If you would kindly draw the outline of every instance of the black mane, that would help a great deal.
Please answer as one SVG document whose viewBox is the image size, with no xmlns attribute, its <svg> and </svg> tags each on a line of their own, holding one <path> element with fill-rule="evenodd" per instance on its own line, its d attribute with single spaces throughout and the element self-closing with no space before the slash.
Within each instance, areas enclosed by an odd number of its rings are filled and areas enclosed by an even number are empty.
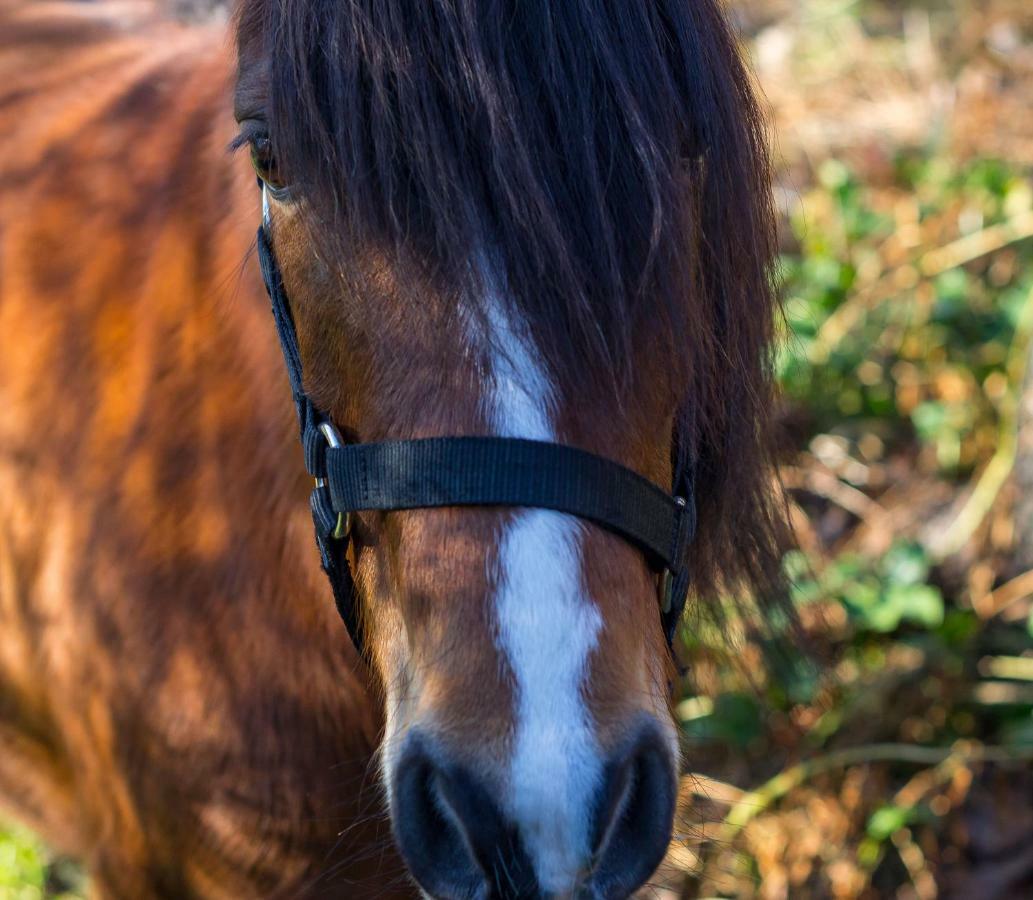
<svg viewBox="0 0 1033 900">
<path fill-rule="evenodd" d="M 697 468 L 700 514 L 696 584 L 706 591 L 744 581 L 756 587 L 777 580 L 779 511 L 772 496 L 766 423 L 772 406 L 770 351 L 777 311 L 771 276 L 774 245 L 767 156 L 762 123 L 746 69 L 716 0 L 249 0 L 240 14 L 240 41 L 262 46 L 268 63 L 270 136 L 282 170 L 305 199 L 320 234 L 351 245 L 370 243 L 410 254 L 454 282 L 476 277 L 469 261 L 489 246 L 505 267 L 510 296 L 560 376 L 590 369 L 624 383 L 644 328 L 681 389 L 680 448 Z"/>
</svg>

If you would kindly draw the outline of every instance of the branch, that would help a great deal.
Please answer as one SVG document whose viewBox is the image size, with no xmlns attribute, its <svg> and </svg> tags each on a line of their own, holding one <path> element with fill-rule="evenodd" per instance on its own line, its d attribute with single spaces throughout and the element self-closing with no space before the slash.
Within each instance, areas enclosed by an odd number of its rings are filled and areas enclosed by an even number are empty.
<svg viewBox="0 0 1033 900">
<path fill-rule="evenodd" d="M 1012 387 L 999 406 L 998 446 L 990 461 L 980 475 L 975 486 L 951 524 L 940 534 L 930 534 L 924 542 L 931 556 L 936 560 L 941 560 L 959 551 L 973 535 L 992 508 L 1000 491 L 1006 482 L 1014 466 L 1017 455 L 1020 401 L 1033 333 L 1033 288 L 1030 289 L 1017 324 L 1010 349 L 1007 367 Z"/>
<path fill-rule="evenodd" d="M 825 319 L 809 348 L 808 357 L 811 364 L 821 364 L 827 361 L 832 350 L 859 320 L 863 312 L 899 294 L 902 288 L 912 288 L 919 278 L 931 278 L 1026 239 L 1033 237 L 1033 211 L 1027 211 L 1004 222 L 984 229 L 927 252 L 919 257 L 917 262 L 909 261 L 885 271 L 874 281 L 857 291 Z"/>
<path fill-rule="evenodd" d="M 783 771 L 758 788 L 745 794 L 728 812 L 715 839 L 717 843 L 729 845 L 748 823 L 792 790 L 816 775 L 827 771 L 876 762 L 895 762 L 927 766 L 939 765 L 953 757 L 960 763 L 991 762 L 1002 763 L 1033 760 L 1033 747 L 1014 748 L 988 747 L 972 743 L 958 742 L 952 747 L 925 747 L 906 744 L 878 744 L 849 748 L 811 759 Z"/>
</svg>

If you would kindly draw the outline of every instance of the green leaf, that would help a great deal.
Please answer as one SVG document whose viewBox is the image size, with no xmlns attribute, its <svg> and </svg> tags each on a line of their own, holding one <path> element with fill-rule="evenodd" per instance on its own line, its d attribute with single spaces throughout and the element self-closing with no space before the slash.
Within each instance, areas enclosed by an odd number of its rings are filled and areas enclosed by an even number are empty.
<svg viewBox="0 0 1033 900">
<path fill-rule="evenodd" d="M 918 404 L 912 412 L 911 418 L 915 428 L 921 438 L 926 441 L 934 441 L 943 431 L 947 422 L 947 412 L 944 403 L 929 401 Z"/>
<path fill-rule="evenodd" d="M 906 826 L 911 819 L 912 809 L 893 805 L 886 805 L 875 811 L 869 819 L 866 830 L 869 837 L 876 841 L 881 842 L 887 840 L 897 831 Z"/>
<path fill-rule="evenodd" d="M 760 736 L 762 729 L 761 712 L 756 698 L 746 693 L 727 692 L 719 695 L 714 701 L 712 712 L 690 719 L 682 724 L 686 734 L 697 739 L 713 740 L 741 748 L 745 748 Z"/>
<path fill-rule="evenodd" d="M 848 583 L 843 587 L 843 598 L 847 605 L 860 612 L 870 611 L 880 604 L 880 585 L 876 579 L 869 577 L 864 577 Z"/>
<path fill-rule="evenodd" d="M 915 584 L 911 585 L 892 585 L 887 592 L 887 602 L 895 609 L 900 619 L 905 619 L 927 628 L 935 628 L 942 624 L 944 617 L 944 604 L 942 595 L 937 588 L 926 584 Z"/>
<path fill-rule="evenodd" d="M 9 830 L 0 830 L 0 896 L 11 896 L 21 900 L 21 897 L 40 897 L 45 878 L 45 864 L 42 848 L 36 839 L 23 829 L 16 828 Z"/>
<path fill-rule="evenodd" d="M 890 583 L 901 585 L 913 585 L 921 583 L 927 579 L 929 571 L 929 564 L 925 550 L 921 545 L 915 542 L 898 542 L 887 552 L 882 561 L 882 569 Z"/>
<path fill-rule="evenodd" d="M 889 633 L 895 631 L 899 626 L 901 618 L 900 612 L 894 605 L 887 603 L 882 603 L 865 612 L 863 618 L 864 622 L 870 630 L 883 633 Z"/>
</svg>

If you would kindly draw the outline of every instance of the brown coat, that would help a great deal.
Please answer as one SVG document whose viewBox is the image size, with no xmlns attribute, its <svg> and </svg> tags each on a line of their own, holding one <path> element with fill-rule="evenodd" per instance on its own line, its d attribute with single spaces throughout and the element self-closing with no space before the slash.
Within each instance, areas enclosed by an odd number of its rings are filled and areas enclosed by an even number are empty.
<svg viewBox="0 0 1033 900">
<path fill-rule="evenodd" d="M 137 7 L 3 3 L 0 18 L 0 804 L 89 865 L 100 896 L 126 898 L 388 896 L 401 870 L 389 850 L 372 752 L 380 726 L 317 564 L 288 390 L 256 265 L 244 265 L 258 219 L 257 193 L 243 160 L 229 158 L 231 56 L 224 30 L 148 26 Z"/>
</svg>

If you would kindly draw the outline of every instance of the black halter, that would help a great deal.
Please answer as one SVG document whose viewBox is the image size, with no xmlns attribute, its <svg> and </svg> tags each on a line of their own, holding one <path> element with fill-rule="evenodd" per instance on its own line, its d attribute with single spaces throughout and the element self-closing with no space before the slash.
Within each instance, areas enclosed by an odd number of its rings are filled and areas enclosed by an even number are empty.
<svg viewBox="0 0 1033 900">
<path fill-rule="evenodd" d="M 640 549 L 660 576 L 660 601 L 663 630 L 670 646 L 684 606 L 689 584 L 687 554 L 696 523 L 691 477 L 681 479 L 679 496 L 672 496 L 630 469 L 596 455 L 557 443 L 494 437 L 454 437 L 344 445 L 327 415 L 315 407 L 304 391 L 301 360 L 293 318 L 269 236 L 267 215 L 257 233 L 258 254 L 295 403 L 307 470 L 316 479 L 310 502 L 322 564 L 333 590 L 337 608 L 357 649 L 362 652 L 363 639 L 347 557 L 352 513 L 363 510 L 396 510 L 450 506 L 510 506 L 547 508 L 576 516 L 611 530 Z"/>
</svg>

